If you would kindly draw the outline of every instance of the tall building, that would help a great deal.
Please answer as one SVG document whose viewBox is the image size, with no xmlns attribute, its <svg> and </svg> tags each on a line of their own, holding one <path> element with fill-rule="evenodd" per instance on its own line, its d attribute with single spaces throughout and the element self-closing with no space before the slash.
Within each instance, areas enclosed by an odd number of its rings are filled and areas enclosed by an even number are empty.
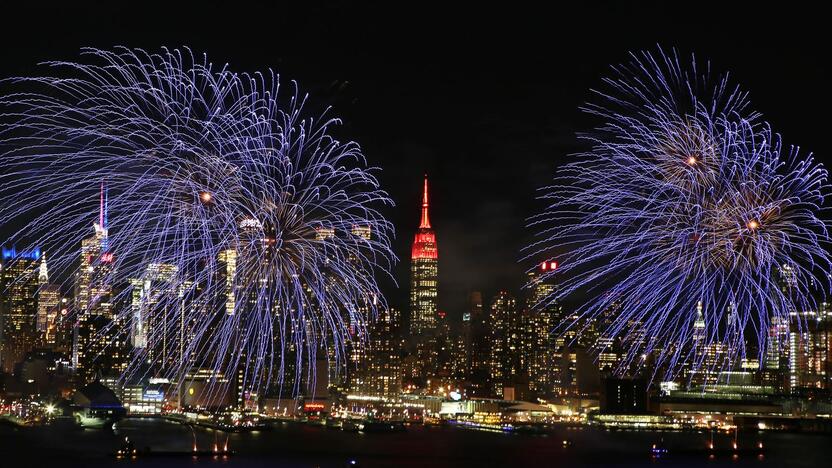
<svg viewBox="0 0 832 468">
<path fill-rule="evenodd" d="M 374 341 L 383 331 L 375 327 L 384 328 L 386 322 L 392 318 L 386 314 L 396 311 L 379 311 L 377 321 L 373 323 L 361 323 L 362 319 L 370 320 L 371 308 L 368 299 L 360 303 L 350 304 L 341 311 L 348 328 L 350 338 L 344 342 L 344 354 L 347 360 L 342 365 L 336 358 L 335 346 L 330 345 L 326 350 L 332 364 L 342 368 L 330 370 L 331 378 L 331 383 L 337 387 L 347 388 L 349 392 L 360 394 L 376 394 L 377 390 L 381 385 L 379 379 L 384 377 L 377 373 L 376 362 L 372 362 Z M 351 239 L 361 243 L 372 239 L 372 229 L 368 226 L 353 226 L 350 230 Z M 318 228 L 316 232 L 316 241 L 326 241 L 335 238 L 335 230 L 330 228 Z M 351 252 L 347 258 L 350 262 L 360 267 L 360 261 L 357 252 Z M 349 308 L 354 307 L 354 314 Z"/>
<path fill-rule="evenodd" d="M 125 370 L 128 364 L 129 354 L 128 342 L 129 336 L 125 331 L 122 323 L 117 323 L 113 309 L 113 268 L 114 256 L 109 247 L 109 236 L 107 224 L 107 196 L 103 182 L 101 186 L 99 221 L 93 224 L 94 235 L 82 240 L 81 245 L 80 266 L 76 274 L 75 289 L 75 307 L 78 319 L 73 347 L 73 366 L 80 382 L 88 382 L 102 376 L 119 374 Z"/>
<path fill-rule="evenodd" d="M 810 389 L 829 389 L 830 370 L 830 358 L 832 358 L 832 336 L 832 313 L 828 309 L 827 303 L 821 303 L 818 311 L 807 311 L 800 314 L 792 313 L 792 322 L 789 334 L 789 351 L 788 355 L 789 371 L 789 389 L 793 392 L 797 392 Z"/>
<path fill-rule="evenodd" d="M 414 238 L 411 253 L 410 323 L 410 335 L 416 350 L 414 375 L 421 381 L 427 378 L 436 371 L 438 354 L 437 334 L 438 292 L 438 254 L 436 237 L 429 220 L 428 180 L 426 175 L 424 181 L 420 224 Z"/>
<path fill-rule="evenodd" d="M 218 257 L 218 263 L 217 280 L 219 284 L 223 285 L 223 293 L 220 300 L 223 300 L 223 309 L 226 315 L 234 315 L 235 307 L 235 288 L 234 284 L 237 268 L 237 253 L 236 249 L 227 249 L 219 252 Z"/>
<path fill-rule="evenodd" d="M 469 304 L 462 314 L 462 319 L 460 325 L 459 332 L 449 336 L 449 343 L 451 352 L 449 362 L 451 370 L 451 376 L 454 381 L 470 389 L 472 376 L 473 340 L 473 313 L 472 308 Z"/>
<path fill-rule="evenodd" d="M 526 312 L 527 325 L 522 337 L 523 341 L 522 353 L 523 367 L 528 373 L 530 390 L 541 396 L 546 396 L 554 393 L 559 383 L 560 372 L 558 365 L 560 361 L 554 335 L 555 327 L 559 325 L 562 315 L 562 309 L 559 303 L 549 299 L 555 290 L 555 285 L 550 281 L 544 280 L 544 274 L 557 268 L 557 262 L 542 262 L 534 271 L 529 273 L 529 295 L 527 299 Z"/>
<path fill-rule="evenodd" d="M 180 305 L 180 291 L 176 283 L 179 268 L 175 265 L 164 263 L 150 263 L 147 267 L 143 278 L 131 278 L 131 297 L 130 310 L 131 314 L 130 339 L 133 348 L 146 349 L 147 360 L 163 371 L 168 365 L 181 358 L 180 354 L 181 328 L 184 324 L 183 310 Z"/>
<path fill-rule="evenodd" d="M 486 397 L 491 395 L 490 386 L 488 385 L 490 372 L 490 330 L 488 326 L 488 318 L 483 308 L 483 300 L 481 291 L 471 291 L 468 296 L 468 305 L 467 310 L 463 315 L 463 337 L 468 353 L 466 364 L 467 368 L 466 377 L 468 381 L 468 393 L 472 396 Z"/>
<path fill-rule="evenodd" d="M 424 183 L 420 225 L 416 233 L 412 247 L 411 264 L 411 278 L 410 301 L 411 311 L 410 330 L 413 335 L 418 335 L 435 332 L 437 326 L 438 298 L 438 252 L 435 234 L 430 224 L 429 215 L 428 180 L 425 176 Z"/>
<path fill-rule="evenodd" d="M 731 362 L 729 362 L 730 350 L 726 344 L 718 341 L 708 343 L 706 321 L 703 312 L 703 302 L 697 301 L 696 316 L 693 324 L 692 341 L 692 353 L 688 353 L 693 365 L 686 370 L 689 377 L 689 385 L 712 385 L 717 384 L 721 373 L 730 369 Z M 729 308 L 729 321 L 731 312 Z"/>
<path fill-rule="evenodd" d="M 51 346 L 55 345 L 54 323 L 57 318 L 60 308 L 60 303 L 61 297 L 59 285 L 49 283 L 49 274 L 46 259 L 46 255 L 42 254 L 39 267 L 37 300 L 38 308 L 36 323 L 36 327 L 39 337 L 40 343 L 45 346 Z"/>
<path fill-rule="evenodd" d="M 244 312 L 231 319 L 232 326 L 236 328 L 231 345 L 240 352 L 235 375 L 237 407 L 241 409 L 255 409 L 259 401 L 258 389 L 260 380 L 265 379 L 269 372 L 265 360 L 260 356 L 249 354 L 249 340 L 257 339 L 251 334 L 250 321 L 256 309 L 275 306 L 261 303 L 258 291 L 267 279 L 265 275 L 272 257 L 275 241 L 274 237 L 269 235 L 270 226 L 255 218 L 245 218 L 239 224 L 241 235 L 237 247 L 236 270 L 231 278 L 233 296 L 237 310 Z"/>
<path fill-rule="evenodd" d="M 790 330 L 789 321 L 785 318 L 777 316 L 772 318 L 766 339 L 766 350 L 763 363 L 761 367 L 762 375 L 762 383 L 773 388 L 776 392 L 781 393 L 785 392 L 789 386 L 790 342 L 789 338 Z"/>
<path fill-rule="evenodd" d="M 401 340 L 399 332 L 400 320 L 400 313 L 394 307 L 378 311 L 378 316 L 368 327 L 369 338 L 363 360 L 355 363 L 360 369 L 356 378 L 352 380 L 350 391 L 361 395 L 386 398 L 395 398 L 400 394 L 402 386 L 401 361 Z"/>
<path fill-rule="evenodd" d="M 624 352 L 623 343 L 641 349 L 643 342 L 638 335 L 641 327 L 635 325 L 633 320 L 628 321 L 628 325 L 626 331 L 616 335 L 612 326 L 620 312 L 622 301 L 615 301 L 595 319 L 595 327 L 598 333 L 598 337 L 594 345 L 594 353 L 597 357 L 599 370 L 607 376 L 621 376 L 629 373 L 623 367 Z"/>
<path fill-rule="evenodd" d="M 2 248 L 2 263 L 0 263 L 0 364 L 5 372 L 11 372 L 16 364 L 22 360 L 36 345 L 38 340 L 37 327 L 37 313 L 38 269 L 41 253 L 39 248 L 26 252 L 18 252 L 13 248 Z"/>
<path fill-rule="evenodd" d="M 518 352 L 519 344 L 517 340 L 516 324 L 517 320 L 517 310 L 515 298 L 505 291 L 499 291 L 491 303 L 489 319 L 490 339 L 489 372 L 489 382 L 492 394 L 502 398 L 504 388 L 512 383 L 518 369 Z"/>
<path fill-rule="evenodd" d="M 45 338 L 47 347 L 64 354 L 69 357 L 70 364 L 66 369 L 72 369 L 71 360 L 74 340 L 76 331 L 74 314 L 70 313 L 73 306 L 72 298 L 68 296 L 60 297 L 56 315 L 54 319 L 49 320 Z"/>
</svg>

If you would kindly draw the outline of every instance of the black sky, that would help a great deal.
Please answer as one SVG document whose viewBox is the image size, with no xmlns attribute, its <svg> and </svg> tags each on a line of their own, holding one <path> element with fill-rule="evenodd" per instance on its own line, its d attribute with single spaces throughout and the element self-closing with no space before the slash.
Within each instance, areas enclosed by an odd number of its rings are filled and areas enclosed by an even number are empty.
<svg viewBox="0 0 832 468">
<path fill-rule="evenodd" d="M 627 52 L 661 45 L 709 59 L 716 70 L 729 71 L 751 94 L 752 103 L 787 140 L 827 161 L 827 153 L 821 142 L 827 131 L 829 38 L 827 14 L 818 3 L 776 2 L 588 2 L 591 6 L 577 7 L 567 2 L 554 2 L 546 9 L 524 2 L 475 3 L 450 7 L 451 2 L 431 4 L 424 2 L 264 2 L 260 5 L 237 1 L 225 3 L 171 1 L 151 8 L 141 1 L 119 6 L 38 5 L 15 11 L 6 6 L 0 14 L 0 77 L 37 73 L 39 61 L 53 59 L 76 59 L 81 46 L 110 47 L 117 44 L 153 50 L 186 45 L 239 72 L 275 68 L 286 79 L 296 79 L 318 104 L 331 104 L 344 122 L 341 136 L 358 140 L 371 164 L 382 167 L 381 180 L 398 206 L 389 213 L 397 227 L 396 253 L 403 259 L 395 272 L 401 288 L 388 288 L 392 304 L 406 307 L 409 247 L 419 214 L 420 179 L 426 171 L 432 180 L 432 220 L 440 242 L 440 306 L 457 316 L 467 290 L 517 289 L 522 283 L 524 265 L 517 264 L 520 249 L 529 238 L 523 220 L 541 207 L 534 201 L 535 189 L 550 180 L 557 165 L 579 148 L 574 132 L 588 130 L 594 122 L 579 113 L 578 106 L 590 98 L 589 89 L 598 86 L 609 65 L 626 60 Z"/>
</svg>

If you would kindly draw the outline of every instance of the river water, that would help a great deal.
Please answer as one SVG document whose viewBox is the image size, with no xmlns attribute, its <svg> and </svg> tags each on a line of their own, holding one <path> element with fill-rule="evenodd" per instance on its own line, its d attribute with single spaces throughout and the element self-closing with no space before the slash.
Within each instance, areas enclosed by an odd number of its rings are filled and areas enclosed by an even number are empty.
<svg viewBox="0 0 832 468">
<path fill-rule="evenodd" d="M 468 467 L 491 466 L 520 467 L 577 466 L 753 466 L 757 467 L 782 466 L 808 467 L 825 466 L 832 451 L 832 437 L 821 435 L 778 433 L 740 433 L 740 447 L 751 447 L 762 441 L 767 449 L 765 455 L 750 454 L 738 456 L 722 455 L 711 458 L 704 452 L 689 452 L 705 447 L 711 437 L 708 433 L 686 432 L 617 431 L 611 432 L 596 428 L 562 429 L 547 435 L 533 435 L 490 433 L 453 427 L 432 427 L 412 426 L 404 433 L 353 433 L 295 423 L 280 424 L 269 430 L 230 434 L 203 428 L 192 429 L 188 426 L 159 419 L 128 419 L 118 423 L 114 431 L 49 427 L 26 428 L 0 427 L 0 464 L 3 468 L 22 467 L 129 466 L 133 467 L 220 466 L 249 468 L 256 467 L 345 467 L 353 460 L 361 467 L 436 467 L 459 466 Z M 149 446 L 153 451 L 189 451 L 195 439 L 200 450 L 209 450 L 216 442 L 221 448 L 227 441 L 236 454 L 229 457 L 154 457 L 131 460 L 117 460 L 108 455 L 116 451 L 125 436 L 129 436 L 139 450 Z M 650 458 L 650 446 L 661 438 L 670 452 L 667 458 L 657 460 Z M 716 435 L 715 446 L 729 448 L 732 442 L 731 435 Z M 563 447 L 564 438 L 571 442 L 571 446 Z"/>
</svg>

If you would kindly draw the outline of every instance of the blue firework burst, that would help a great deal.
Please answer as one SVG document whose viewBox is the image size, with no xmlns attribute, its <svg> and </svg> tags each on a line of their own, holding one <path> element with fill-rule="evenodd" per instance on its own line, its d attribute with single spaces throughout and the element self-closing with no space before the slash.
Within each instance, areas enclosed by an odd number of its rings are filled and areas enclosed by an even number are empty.
<svg viewBox="0 0 832 468">
<path fill-rule="evenodd" d="M 0 219 L 16 230 L 7 243 L 42 246 L 48 256 L 50 272 L 76 291 L 77 316 L 81 322 L 91 314 L 111 314 L 113 319 L 107 329 L 119 328 L 118 340 L 130 342 L 135 351 L 127 372 L 149 372 L 183 380 L 199 369 L 242 382 L 247 391 L 255 392 L 287 375 L 313 371 L 316 354 L 339 362 L 346 341 L 360 339 L 367 319 L 385 304 L 376 282 L 376 273 L 387 273 L 395 259 L 389 245 L 394 228 L 378 210 L 391 203 L 355 142 L 341 142 L 331 134 L 339 121 L 326 115 L 307 112 L 306 98 L 294 86 L 284 91 L 274 73 L 239 74 L 183 49 L 150 54 L 140 50 L 121 48 L 112 50 L 84 49 L 84 62 L 48 62 L 54 75 L 6 80 L 15 91 L 0 100 L 4 115 Z M 92 255 L 79 263 L 83 241 Z"/>
<path fill-rule="evenodd" d="M 627 351 L 617 371 L 626 372 L 645 364 L 648 357 L 661 377 L 672 378 L 684 367 L 694 370 L 723 368 L 754 350 L 760 357 L 772 343 L 767 341 L 771 326 L 791 322 L 790 313 L 815 309 L 818 296 L 829 286 L 830 263 L 827 224 L 823 217 L 828 174 L 813 158 L 783 147 L 780 137 L 749 108 L 747 95 L 723 76 L 711 80 L 709 69 L 698 69 L 695 60 L 685 65 L 676 53 L 632 53 L 630 62 L 614 68 L 603 89 L 594 92 L 598 99 L 583 109 L 604 122 L 594 131 L 581 136 L 592 148 L 561 168 L 553 185 L 542 189 L 547 208 L 529 221 L 539 238 L 527 248 L 527 258 L 558 257 L 560 268 L 547 274 L 559 287 L 546 301 L 567 300 L 578 302 L 577 313 L 558 330 L 586 331 L 598 327 L 604 339 L 592 344 L 600 351 L 618 340 Z"/>
</svg>

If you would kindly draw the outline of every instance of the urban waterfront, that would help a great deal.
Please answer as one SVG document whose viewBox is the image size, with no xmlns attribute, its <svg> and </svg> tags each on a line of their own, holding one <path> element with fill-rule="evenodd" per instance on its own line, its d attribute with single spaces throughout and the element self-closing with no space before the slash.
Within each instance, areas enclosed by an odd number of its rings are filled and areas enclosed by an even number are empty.
<svg viewBox="0 0 832 468">
<path fill-rule="evenodd" d="M 73 430 L 54 427 L 14 428 L 0 425 L 0 449 L 3 453 L 19 455 L 4 460 L 3 467 L 32 466 L 133 466 L 346 467 L 352 459 L 361 467 L 398 466 L 402 467 L 485 466 L 543 467 L 550 466 L 764 466 L 823 466 L 830 439 L 826 436 L 785 433 L 740 433 L 739 444 L 753 446 L 762 441 L 766 449 L 764 455 L 721 455 L 710 458 L 705 449 L 710 440 L 707 431 L 664 432 L 650 431 L 611 431 L 595 428 L 554 429 L 547 435 L 503 434 L 448 427 L 410 426 L 406 432 L 383 434 L 351 433 L 298 423 L 278 424 L 267 430 L 245 433 L 226 433 L 198 427 L 193 434 L 190 427 L 159 419 L 127 419 L 118 423 L 115 430 Z M 116 460 L 111 456 L 125 436 L 131 438 L 139 448 L 149 447 L 155 451 L 191 451 L 194 435 L 202 448 L 227 442 L 235 454 L 227 457 L 178 458 L 174 457 L 139 457 L 135 459 Z M 669 452 L 665 459 L 654 459 L 650 454 L 652 444 L 663 439 Z M 722 433 L 714 437 L 715 445 L 729 447 L 734 436 Z M 563 447 L 563 439 L 570 441 L 570 446 Z"/>
<path fill-rule="evenodd" d="M 245 3 L 227 5 L 171 3 L 163 10 L 137 4 L 44 6 L 0 10 L 0 162 L 0 468 L 155 466 L 323 467 L 804 466 L 827 464 L 832 424 L 832 192 L 822 60 L 826 29 L 805 24 L 826 14 L 798 5 L 779 5 L 776 16 L 750 3 L 597 2 L 543 6 L 404 4 L 349 1 Z M 799 25 L 799 34 L 781 34 L 781 23 Z"/>
</svg>

